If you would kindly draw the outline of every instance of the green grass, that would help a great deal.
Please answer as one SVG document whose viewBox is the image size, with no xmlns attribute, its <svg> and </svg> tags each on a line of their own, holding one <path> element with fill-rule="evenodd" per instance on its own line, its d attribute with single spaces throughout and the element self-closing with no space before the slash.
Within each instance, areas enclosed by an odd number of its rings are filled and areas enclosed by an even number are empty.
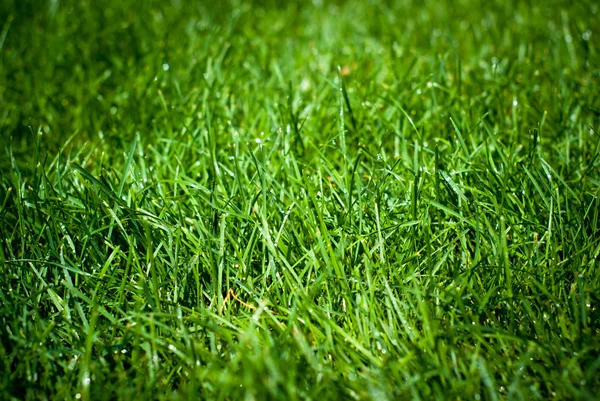
<svg viewBox="0 0 600 401">
<path fill-rule="evenodd" d="M 42 0 L 3 0 L 0 9 L 0 399 L 314 399 L 453 399 L 476 400 L 594 399 L 600 389 L 600 9 L 594 1 L 387 1 L 241 2 Z"/>
</svg>

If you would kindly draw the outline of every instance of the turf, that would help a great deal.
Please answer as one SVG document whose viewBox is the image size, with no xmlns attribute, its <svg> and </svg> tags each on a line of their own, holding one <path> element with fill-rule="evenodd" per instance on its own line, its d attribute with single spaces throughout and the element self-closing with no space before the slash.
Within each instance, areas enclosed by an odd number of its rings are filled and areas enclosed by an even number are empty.
<svg viewBox="0 0 600 401">
<path fill-rule="evenodd" d="M 0 399 L 321 399 L 459 399 L 478 400 L 593 399 L 600 389 L 600 110 L 600 10 L 594 1 L 401 1 L 225 2 L 69 0 L 5 0 L 0 3 L 0 360 Z"/>
</svg>

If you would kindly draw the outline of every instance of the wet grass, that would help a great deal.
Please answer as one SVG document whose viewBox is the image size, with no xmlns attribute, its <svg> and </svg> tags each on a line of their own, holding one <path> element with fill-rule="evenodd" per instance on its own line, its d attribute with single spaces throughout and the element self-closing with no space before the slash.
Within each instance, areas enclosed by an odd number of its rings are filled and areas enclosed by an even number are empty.
<svg viewBox="0 0 600 401">
<path fill-rule="evenodd" d="M 600 387 L 600 206 L 600 56 L 600 12 L 595 2 L 430 2 L 264 3 L 260 6 L 236 1 L 211 6 L 210 2 L 4 0 L 0 6 L 0 146 L 0 398 L 7 399 L 480 399 L 592 399 Z"/>
</svg>

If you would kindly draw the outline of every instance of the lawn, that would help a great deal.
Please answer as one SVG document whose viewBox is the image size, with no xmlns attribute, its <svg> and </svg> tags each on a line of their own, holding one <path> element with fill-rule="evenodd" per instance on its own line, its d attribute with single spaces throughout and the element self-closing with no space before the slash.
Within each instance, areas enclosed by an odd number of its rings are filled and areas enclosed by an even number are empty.
<svg viewBox="0 0 600 401">
<path fill-rule="evenodd" d="M 600 6 L 591 0 L 507 1 L 372 1 L 2 0 L 0 14 L 0 399 L 53 400 L 207 399 L 224 400 L 430 400 L 552 400 L 594 399 L 600 391 Z"/>
</svg>

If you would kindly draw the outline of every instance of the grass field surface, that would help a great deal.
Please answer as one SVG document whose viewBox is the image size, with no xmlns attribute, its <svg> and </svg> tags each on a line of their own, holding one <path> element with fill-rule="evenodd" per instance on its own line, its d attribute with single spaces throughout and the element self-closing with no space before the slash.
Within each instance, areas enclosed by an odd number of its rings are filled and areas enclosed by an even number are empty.
<svg viewBox="0 0 600 401">
<path fill-rule="evenodd" d="M 0 399 L 49 399 L 384 400 L 421 399 L 503 400 L 594 399 L 600 390 L 600 6 L 592 1 L 300 1 L 2 0 L 0 10 Z"/>
</svg>

